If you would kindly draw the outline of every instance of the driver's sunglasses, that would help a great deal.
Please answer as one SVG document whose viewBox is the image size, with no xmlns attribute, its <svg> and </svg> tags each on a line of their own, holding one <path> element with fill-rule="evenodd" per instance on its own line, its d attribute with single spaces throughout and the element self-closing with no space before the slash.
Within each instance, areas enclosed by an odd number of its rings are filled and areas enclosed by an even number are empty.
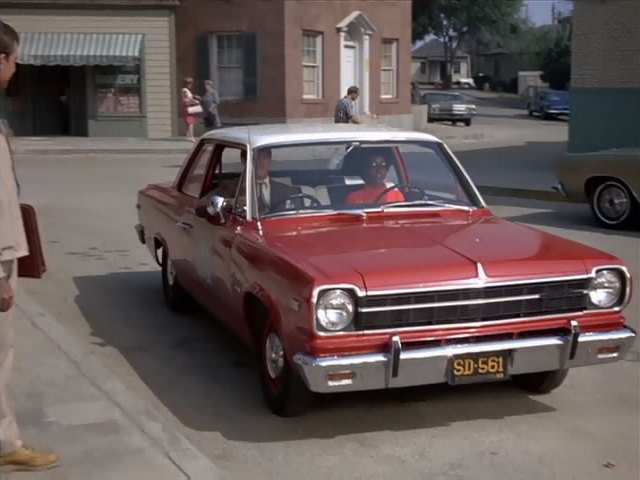
<svg viewBox="0 0 640 480">
<path fill-rule="evenodd" d="M 388 166 L 386 161 L 375 161 L 370 164 L 371 168 L 387 168 L 387 166 Z"/>
</svg>

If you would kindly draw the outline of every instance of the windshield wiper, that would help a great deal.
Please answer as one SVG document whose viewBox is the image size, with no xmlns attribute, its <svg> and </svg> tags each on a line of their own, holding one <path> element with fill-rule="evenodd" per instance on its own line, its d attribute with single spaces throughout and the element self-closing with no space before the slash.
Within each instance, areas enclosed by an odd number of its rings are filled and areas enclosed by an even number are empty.
<svg viewBox="0 0 640 480">
<path fill-rule="evenodd" d="M 365 218 L 367 213 L 362 210 L 344 210 L 322 209 L 298 209 L 296 210 L 288 210 L 280 212 L 275 212 L 268 214 L 263 215 L 261 219 L 281 217 L 284 216 L 306 215 L 313 214 L 320 214 L 343 215 L 349 215 Z"/>
<path fill-rule="evenodd" d="M 440 206 L 444 207 L 468 212 L 474 208 L 468 206 L 456 204 L 451 203 L 440 200 L 419 200 L 417 201 L 411 201 L 395 202 L 381 205 L 381 209 L 383 210 L 387 208 L 402 207 L 425 206 Z"/>
</svg>

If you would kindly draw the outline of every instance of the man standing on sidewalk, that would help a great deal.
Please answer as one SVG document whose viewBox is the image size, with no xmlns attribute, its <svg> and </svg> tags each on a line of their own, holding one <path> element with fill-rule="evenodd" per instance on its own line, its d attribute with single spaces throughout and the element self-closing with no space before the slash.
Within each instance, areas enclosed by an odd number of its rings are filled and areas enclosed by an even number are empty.
<svg viewBox="0 0 640 480">
<path fill-rule="evenodd" d="M 0 118 L 0 470 L 35 471 L 44 470 L 57 465 L 58 460 L 56 454 L 41 452 L 26 446 L 22 443 L 8 389 L 14 358 L 13 340 L 15 328 L 13 323 L 14 299 L 17 276 L 17 259 L 28 254 L 28 247 L 19 205 L 17 182 L 4 126 Z M 4 91 L 15 71 L 18 54 L 19 36 L 13 28 L 0 20 L 0 89 Z"/>
<path fill-rule="evenodd" d="M 334 123 L 362 123 L 359 118 L 355 114 L 355 102 L 359 95 L 359 90 L 357 86 L 350 86 L 347 91 L 347 94 L 336 103 L 334 118 Z"/>
</svg>

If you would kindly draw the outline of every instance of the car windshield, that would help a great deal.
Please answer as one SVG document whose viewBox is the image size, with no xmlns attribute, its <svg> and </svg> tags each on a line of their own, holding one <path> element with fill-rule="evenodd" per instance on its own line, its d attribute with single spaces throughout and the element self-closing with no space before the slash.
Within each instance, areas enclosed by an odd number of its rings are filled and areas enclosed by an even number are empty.
<svg viewBox="0 0 640 480">
<path fill-rule="evenodd" d="M 366 143 L 362 142 L 318 143 L 272 146 L 255 150 L 252 157 L 254 176 L 251 189 L 254 208 L 262 218 L 286 215 L 306 215 L 316 213 L 355 214 L 361 215 L 372 210 L 379 211 L 398 208 L 445 208 L 467 210 L 480 206 L 480 202 L 467 179 L 439 142 L 423 141 L 419 142 Z"/>
<path fill-rule="evenodd" d="M 567 101 L 568 99 L 568 92 L 549 92 L 548 94 L 547 92 L 547 97 L 549 100 L 556 101 Z"/>
<path fill-rule="evenodd" d="M 467 98 L 460 94 L 454 93 L 434 93 L 430 94 L 423 94 L 424 103 L 449 102 L 468 102 Z"/>
</svg>

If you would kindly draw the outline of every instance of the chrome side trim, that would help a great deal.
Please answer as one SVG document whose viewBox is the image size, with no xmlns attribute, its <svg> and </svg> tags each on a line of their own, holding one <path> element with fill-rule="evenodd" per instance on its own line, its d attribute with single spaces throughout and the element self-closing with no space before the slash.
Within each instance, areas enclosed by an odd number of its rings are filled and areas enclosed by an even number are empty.
<svg viewBox="0 0 640 480">
<path fill-rule="evenodd" d="M 417 304 L 398 305 L 394 306 L 374 307 L 357 308 L 359 312 L 363 313 L 385 311 L 418 310 L 418 309 L 433 308 L 455 306 L 471 305 L 486 304 L 527 300 L 532 300 L 541 298 L 541 295 L 537 294 L 530 295 L 527 295 L 486 299 L 453 301 L 449 302 L 437 302 Z"/>
</svg>

